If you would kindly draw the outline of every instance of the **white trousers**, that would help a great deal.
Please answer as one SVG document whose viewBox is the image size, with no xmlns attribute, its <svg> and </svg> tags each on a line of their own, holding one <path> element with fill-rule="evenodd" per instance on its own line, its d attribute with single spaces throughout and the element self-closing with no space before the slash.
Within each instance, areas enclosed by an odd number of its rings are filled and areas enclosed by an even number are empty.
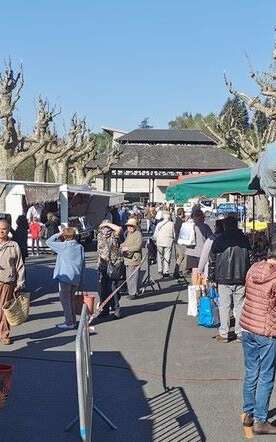
<svg viewBox="0 0 276 442">
<path fill-rule="evenodd" d="M 157 258 L 158 272 L 161 273 L 165 274 L 169 273 L 170 260 L 171 258 L 172 247 L 163 247 L 159 246 L 157 249 Z"/>
</svg>

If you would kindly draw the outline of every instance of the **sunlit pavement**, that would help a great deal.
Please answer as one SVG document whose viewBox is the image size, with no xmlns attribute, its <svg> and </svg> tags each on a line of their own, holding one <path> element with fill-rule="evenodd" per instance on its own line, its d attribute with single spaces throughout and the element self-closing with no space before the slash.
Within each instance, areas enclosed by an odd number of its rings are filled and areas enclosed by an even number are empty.
<svg viewBox="0 0 276 442">
<path fill-rule="evenodd" d="M 173 279 L 161 281 L 161 291 L 155 295 L 148 293 L 136 300 L 121 299 L 122 319 L 116 320 L 111 319 L 96 325 L 96 334 L 91 336 L 94 391 L 94 398 L 98 406 L 119 428 L 114 432 L 96 415 L 93 421 L 93 442 L 116 442 L 145 441 L 168 442 L 187 441 L 238 442 L 242 440 L 240 419 L 242 364 L 242 354 L 240 343 L 218 344 L 213 338 L 217 331 L 196 326 L 195 318 L 187 317 L 187 294 L 184 286 Z M 48 255 L 44 257 L 32 257 L 27 267 L 27 275 L 33 298 L 29 321 L 23 325 L 13 330 L 14 345 L 0 348 L 1 362 L 11 362 L 14 366 L 13 387 L 5 408 L 0 411 L 0 442 L 69 442 L 78 440 L 78 427 L 66 434 L 64 429 L 77 413 L 77 405 L 74 348 L 75 332 L 60 332 L 55 325 L 63 320 L 56 284 L 51 279 L 54 256 Z M 96 255 L 92 252 L 87 255 L 88 267 L 86 287 L 92 291 L 96 286 Z M 276 402 L 273 396 L 271 406 L 273 410 L 276 406 Z"/>
</svg>

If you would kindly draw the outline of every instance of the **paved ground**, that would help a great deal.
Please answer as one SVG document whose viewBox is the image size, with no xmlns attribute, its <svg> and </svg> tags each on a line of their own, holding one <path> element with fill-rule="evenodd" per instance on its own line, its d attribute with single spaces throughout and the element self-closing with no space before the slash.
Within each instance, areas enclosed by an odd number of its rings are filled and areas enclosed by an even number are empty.
<svg viewBox="0 0 276 442">
<path fill-rule="evenodd" d="M 121 303 L 124 316 L 120 321 L 108 321 L 97 325 L 95 335 L 90 337 L 94 352 L 93 359 L 94 389 L 96 404 L 118 425 L 118 431 L 112 431 L 98 416 L 94 416 L 94 442 L 170 442 L 187 441 L 238 442 L 243 440 L 239 421 L 242 371 L 242 356 L 239 344 L 217 344 L 213 338 L 215 331 L 197 327 L 193 318 L 187 317 L 187 297 L 185 289 L 174 281 L 161 282 L 162 291 L 157 295 L 152 295 L 133 301 L 123 298 Z M 15 342 L 12 347 L 0 349 L 0 362 L 12 362 L 14 366 L 14 380 L 12 392 L 5 408 L 0 411 L 0 442 L 71 442 L 79 440 L 77 426 L 69 433 L 64 432 L 65 427 L 77 413 L 74 349 L 74 332 L 58 332 L 54 325 L 63 319 L 55 285 L 51 278 L 53 258 L 46 258 L 32 261 L 28 266 L 28 277 L 33 293 L 30 321 L 14 330 Z M 88 253 L 89 267 L 87 283 L 90 289 L 95 288 L 95 253 Z M 272 416 L 276 410 L 275 395 L 272 400 Z M 164 386 L 170 387 L 169 391 L 164 391 Z"/>
</svg>

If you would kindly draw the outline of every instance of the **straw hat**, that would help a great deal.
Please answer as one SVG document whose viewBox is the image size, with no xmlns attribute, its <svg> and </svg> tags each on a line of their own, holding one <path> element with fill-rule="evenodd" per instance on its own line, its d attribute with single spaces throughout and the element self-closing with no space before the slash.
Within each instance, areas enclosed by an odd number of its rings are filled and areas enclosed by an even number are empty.
<svg viewBox="0 0 276 442">
<path fill-rule="evenodd" d="M 136 218 L 129 218 L 129 219 L 126 224 L 126 226 L 138 227 L 138 223 Z"/>
</svg>

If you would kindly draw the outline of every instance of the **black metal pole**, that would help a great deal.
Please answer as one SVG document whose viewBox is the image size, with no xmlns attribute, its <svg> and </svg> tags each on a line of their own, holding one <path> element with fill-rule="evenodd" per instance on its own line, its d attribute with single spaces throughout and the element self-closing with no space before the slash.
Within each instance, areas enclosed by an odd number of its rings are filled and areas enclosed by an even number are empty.
<svg viewBox="0 0 276 442">
<path fill-rule="evenodd" d="M 246 206 L 246 196 L 244 196 L 243 201 L 244 205 L 243 203 L 244 207 L 244 233 L 246 233 L 246 223 L 247 219 Z"/>
<path fill-rule="evenodd" d="M 253 207 L 252 211 L 253 221 L 253 248 L 255 244 L 255 194 L 253 197 Z"/>
<path fill-rule="evenodd" d="M 270 238 L 270 245 L 271 245 L 273 237 L 274 227 L 274 204 L 275 206 L 274 201 L 274 197 L 272 197 L 271 217 L 271 221 Z"/>
</svg>

